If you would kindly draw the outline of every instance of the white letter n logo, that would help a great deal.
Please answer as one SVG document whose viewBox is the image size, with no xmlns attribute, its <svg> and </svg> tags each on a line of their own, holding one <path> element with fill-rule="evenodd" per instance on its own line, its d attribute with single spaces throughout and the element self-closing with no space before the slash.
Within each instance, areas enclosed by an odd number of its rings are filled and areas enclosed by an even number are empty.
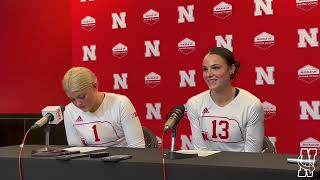
<svg viewBox="0 0 320 180">
<path fill-rule="evenodd" d="M 300 167 L 298 171 L 298 177 L 313 177 L 313 173 L 315 169 L 314 164 L 315 166 L 315 158 L 317 155 L 317 148 L 301 148 L 300 151 L 300 155 L 298 159 L 299 159 L 298 164 Z"/>
</svg>

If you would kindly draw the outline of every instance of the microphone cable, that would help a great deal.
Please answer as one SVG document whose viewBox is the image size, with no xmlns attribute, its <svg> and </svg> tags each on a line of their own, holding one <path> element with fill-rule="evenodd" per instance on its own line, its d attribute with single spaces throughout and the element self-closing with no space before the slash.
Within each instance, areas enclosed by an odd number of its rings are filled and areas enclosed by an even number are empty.
<svg viewBox="0 0 320 180">
<path fill-rule="evenodd" d="M 19 178 L 21 180 L 23 180 L 22 168 L 22 164 L 21 160 L 22 152 L 25 142 L 26 139 L 31 129 L 30 127 L 26 133 L 25 133 L 22 144 L 21 143 L 20 148 L 18 160 L 18 164 Z"/>
<path fill-rule="evenodd" d="M 162 144 L 161 148 L 162 158 L 162 167 L 163 175 L 163 179 L 166 180 L 166 176 L 165 161 L 164 146 L 164 134 L 165 134 L 163 131 L 162 136 Z"/>
</svg>

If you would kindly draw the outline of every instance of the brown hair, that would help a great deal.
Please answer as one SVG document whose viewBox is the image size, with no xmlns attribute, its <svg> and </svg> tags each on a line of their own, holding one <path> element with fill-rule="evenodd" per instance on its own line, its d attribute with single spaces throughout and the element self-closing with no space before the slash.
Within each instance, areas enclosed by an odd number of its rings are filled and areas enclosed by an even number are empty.
<svg viewBox="0 0 320 180">
<path fill-rule="evenodd" d="M 230 79 L 234 79 L 236 75 L 239 71 L 240 67 L 240 62 L 235 59 L 233 53 L 229 50 L 227 48 L 221 47 L 216 47 L 209 50 L 205 57 L 209 55 L 215 54 L 218 55 L 224 59 L 225 59 L 226 63 L 230 66 L 234 65 L 235 66 L 235 70 L 233 74 L 232 73 Z"/>
</svg>

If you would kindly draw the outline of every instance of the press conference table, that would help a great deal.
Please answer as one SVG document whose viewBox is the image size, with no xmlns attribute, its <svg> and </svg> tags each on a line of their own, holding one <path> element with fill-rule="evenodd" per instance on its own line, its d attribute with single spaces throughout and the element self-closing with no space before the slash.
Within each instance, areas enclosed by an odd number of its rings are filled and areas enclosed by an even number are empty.
<svg viewBox="0 0 320 180">
<path fill-rule="evenodd" d="M 24 148 L 22 161 L 23 167 L 24 180 L 104 180 L 108 179 L 113 180 L 125 180 L 129 179 L 146 180 L 163 180 L 161 152 L 159 149 L 141 149 L 119 148 L 110 148 L 107 150 L 111 155 L 118 154 L 129 154 L 133 156 L 132 159 L 123 161 L 118 163 L 105 163 L 98 159 L 86 158 L 74 159 L 70 161 L 60 161 L 50 157 L 31 157 L 31 151 L 44 146 L 30 145 L 26 145 Z M 300 167 L 296 164 L 287 164 L 286 157 L 297 158 L 296 155 L 249 153 L 221 152 L 216 154 L 205 157 L 199 157 L 186 159 L 172 160 L 166 160 L 166 174 L 167 180 L 189 180 L 212 179 L 222 180 L 225 179 L 239 179 L 272 180 L 279 179 L 283 180 L 288 179 L 302 179 L 297 177 L 297 172 Z M 0 147 L 0 180 L 19 180 L 18 169 L 18 158 L 19 146 L 9 146 L 5 147 Z M 317 165 L 314 174 L 314 178 L 320 177 L 319 165 Z"/>
</svg>

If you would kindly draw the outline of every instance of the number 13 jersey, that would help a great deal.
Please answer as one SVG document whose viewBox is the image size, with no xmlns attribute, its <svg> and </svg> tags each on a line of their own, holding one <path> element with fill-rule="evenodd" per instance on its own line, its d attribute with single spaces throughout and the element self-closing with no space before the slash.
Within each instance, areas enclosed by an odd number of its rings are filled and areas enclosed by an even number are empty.
<svg viewBox="0 0 320 180">
<path fill-rule="evenodd" d="M 210 89 L 190 98 L 187 103 L 187 111 L 191 126 L 192 136 L 192 143 L 195 149 L 205 150 L 226 151 L 249 152 L 259 152 L 262 150 L 262 146 L 264 135 L 264 114 L 262 105 L 259 99 L 247 91 L 239 88 L 239 94 L 228 104 L 223 107 L 216 105 L 210 96 Z"/>
</svg>

